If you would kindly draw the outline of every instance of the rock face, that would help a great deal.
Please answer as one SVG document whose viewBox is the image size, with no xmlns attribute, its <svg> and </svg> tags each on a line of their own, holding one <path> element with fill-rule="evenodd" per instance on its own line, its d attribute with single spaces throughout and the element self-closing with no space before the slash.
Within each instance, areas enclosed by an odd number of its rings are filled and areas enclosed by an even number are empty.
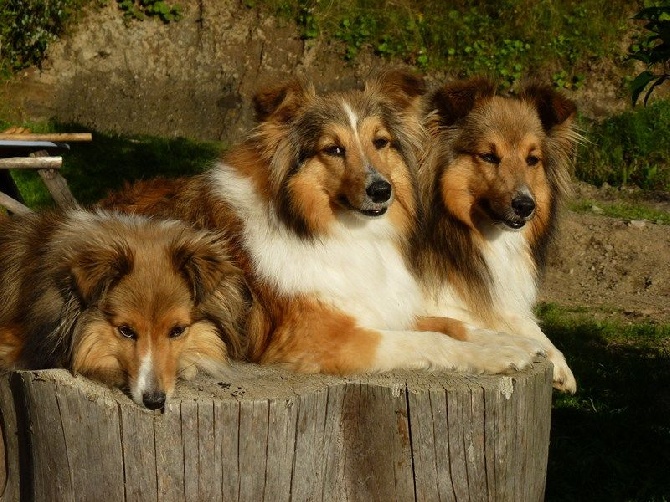
<svg viewBox="0 0 670 502">
<path fill-rule="evenodd" d="M 29 72 L 14 85 L 23 86 L 19 102 L 13 104 L 24 113 L 24 119 L 56 117 L 59 122 L 74 122 L 89 126 L 99 131 L 189 138 L 234 142 L 253 125 L 253 115 L 250 98 L 259 87 L 273 84 L 299 73 L 308 74 L 321 87 L 336 88 L 355 84 L 357 72 L 366 65 L 344 68 L 342 57 L 329 47 L 318 47 L 311 42 L 301 40 L 293 24 L 270 16 L 259 16 L 258 9 L 245 9 L 235 0 L 186 0 L 180 2 L 184 9 L 184 17 L 180 21 L 166 25 L 155 19 L 139 21 L 124 19 L 115 2 L 89 12 L 70 34 L 52 45 L 42 69 Z M 5 90 L 11 103 L 12 88 Z"/>
</svg>

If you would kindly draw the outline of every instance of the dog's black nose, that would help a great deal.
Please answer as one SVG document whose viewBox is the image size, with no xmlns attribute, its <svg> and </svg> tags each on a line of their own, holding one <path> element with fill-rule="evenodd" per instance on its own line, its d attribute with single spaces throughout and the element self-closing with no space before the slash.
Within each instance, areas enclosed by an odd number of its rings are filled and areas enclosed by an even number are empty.
<svg viewBox="0 0 670 502">
<path fill-rule="evenodd" d="M 513 199 L 511 204 L 515 214 L 521 217 L 526 218 L 532 214 L 536 206 L 535 201 L 528 195 L 523 194 L 517 196 Z"/>
<path fill-rule="evenodd" d="M 374 203 L 382 203 L 387 201 L 391 198 L 392 190 L 391 184 L 385 180 L 381 179 L 373 181 L 370 185 L 366 187 L 366 193 Z"/>
<path fill-rule="evenodd" d="M 159 409 L 163 408 L 166 400 L 166 394 L 161 391 L 155 391 L 143 394 L 143 403 L 146 408 L 153 410 Z"/>
</svg>

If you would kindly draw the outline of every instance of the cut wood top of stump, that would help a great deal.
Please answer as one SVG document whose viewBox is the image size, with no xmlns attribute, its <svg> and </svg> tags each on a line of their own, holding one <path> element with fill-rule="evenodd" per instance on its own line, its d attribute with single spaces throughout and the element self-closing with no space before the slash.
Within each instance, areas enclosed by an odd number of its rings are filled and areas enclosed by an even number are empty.
<svg viewBox="0 0 670 502">
<path fill-rule="evenodd" d="M 181 401 L 263 401 L 288 398 L 321 392 L 331 387 L 362 384 L 390 388 L 393 393 L 417 393 L 441 389 L 457 392 L 465 392 L 472 390 L 497 391 L 508 400 L 514 392 L 517 382 L 538 378 L 541 374 L 548 375 L 547 385 L 551 385 L 551 365 L 546 359 L 538 360 L 529 370 L 501 375 L 477 375 L 457 372 L 404 370 L 380 374 L 340 377 L 318 374 L 299 374 L 277 367 L 269 367 L 240 363 L 231 364 L 229 372 L 224 378 L 214 378 L 200 373 L 191 381 L 179 381 L 168 406 L 178 406 Z M 112 406 L 131 406 L 143 409 L 132 402 L 130 398 L 120 390 L 107 387 L 81 376 L 73 376 L 68 370 L 52 369 L 18 373 L 30 373 L 35 379 L 52 380 L 56 385 L 74 388 L 91 400 L 105 402 Z"/>
</svg>

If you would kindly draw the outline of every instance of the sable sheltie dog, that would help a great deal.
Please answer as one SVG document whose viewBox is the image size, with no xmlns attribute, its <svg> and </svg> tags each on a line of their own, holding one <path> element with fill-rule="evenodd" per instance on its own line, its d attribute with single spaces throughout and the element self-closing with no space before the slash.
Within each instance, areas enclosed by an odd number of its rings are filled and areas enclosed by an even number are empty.
<svg viewBox="0 0 670 502">
<path fill-rule="evenodd" d="M 345 373 L 433 367 L 484 372 L 499 372 L 527 367 L 542 349 L 535 341 L 508 336 L 509 346 L 491 348 L 462 340 L 480 332 L 447 318 L 419 318 L 423 303 L 421 288 L 409 269 L 406 258 L 408 239 L 417 221 L 416 153 L 423 143 L 419 98 L 425 90 L 423 80 L 405 71 L 390 71 L 366 84 L 365 89 L 318 95 L 311 85 L 299 79 L 257 93 L 254 102 L 259 124 L 247 140 L 233 149 L 209 172 L 189 179 L 143 182 L 102 202 L 104 207 L 181 218 L 206 228 L 221 229 L 233 237 L 236 258 L 243 268 L 255 300 L 250 330 L 251 359 L 263 363 L 281 363 L 302 372 Z"/>
<path fill-rule="evenodd" d="M 420 171 L 423 205 L 426 213 L 420 231 L 415 237 L 413 259 L 427 289 L 428 314 L 454 317 L 474 325 L 534 339 L 541 343 L 554 366 L 554 387 L 575 393 L 576 381 L 563 356 L 542 332 L 532 311 L 536 298 L 538 276 L 543 266 L 548 243 L 555 229 L 557 209 L 568 185 L 570 168 L 579 136 L 574 127 L 576 108 L 573 103 L 548 87 L 528 86 L 516 97 L 498 96 L 494 85 L 486 79 L 477 78 L 445 85 L 428 98 L 427 129 L 431 138 Z"/>
<path fill-rule="evenodd" d="M 232 265 L 227 255 L 228 244 L 224 238 L 207 232 L 193 230 L 176 221 L 152 221 L 140 216 L 120 215 L 102 211 L 73 210 L 66 212 L 48 212 L 8 218 L 0 223 L 0 364 L 6 369 L 37 369 L 63 367 L 109 384 L 127 388 L 135 402 L 151 409 L 162 408 L 173 390 L 177 376 L 192 377 L 198 367 L 212 374 L 221 371 L 229 357 L 245 358 L 244 324 L 250 305 L 250 296 L 240 270 Z"/>
</svg>

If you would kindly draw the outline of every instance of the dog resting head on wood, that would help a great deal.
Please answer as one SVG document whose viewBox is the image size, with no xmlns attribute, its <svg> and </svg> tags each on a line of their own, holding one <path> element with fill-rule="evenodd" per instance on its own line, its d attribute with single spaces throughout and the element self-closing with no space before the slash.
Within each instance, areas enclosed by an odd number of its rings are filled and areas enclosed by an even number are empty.
<svg viewBox="0 0 670 502">
<path fill-rule="evenodd" d="M 72 210 L 13 217 L 0 222 L 0 284 L 0 364 L 6 368 L 23 369 L 66 368 L 111 385 L 127 388 L 135 402 L 152 409 L 161 409 L 174 389 L 177 377 L 192 377 L 197 367 L 215 375 L 222 371 L 228 358 L 244 358 L 246 347 L 244 325 L 249 307 L 249 295 L 241 271 L 231 264 L 227 254 L 228 244 L 223 236 L 203 231 L 196 231 L 177 221 L 162 221 L 101 211 Z"/>
</svg>

